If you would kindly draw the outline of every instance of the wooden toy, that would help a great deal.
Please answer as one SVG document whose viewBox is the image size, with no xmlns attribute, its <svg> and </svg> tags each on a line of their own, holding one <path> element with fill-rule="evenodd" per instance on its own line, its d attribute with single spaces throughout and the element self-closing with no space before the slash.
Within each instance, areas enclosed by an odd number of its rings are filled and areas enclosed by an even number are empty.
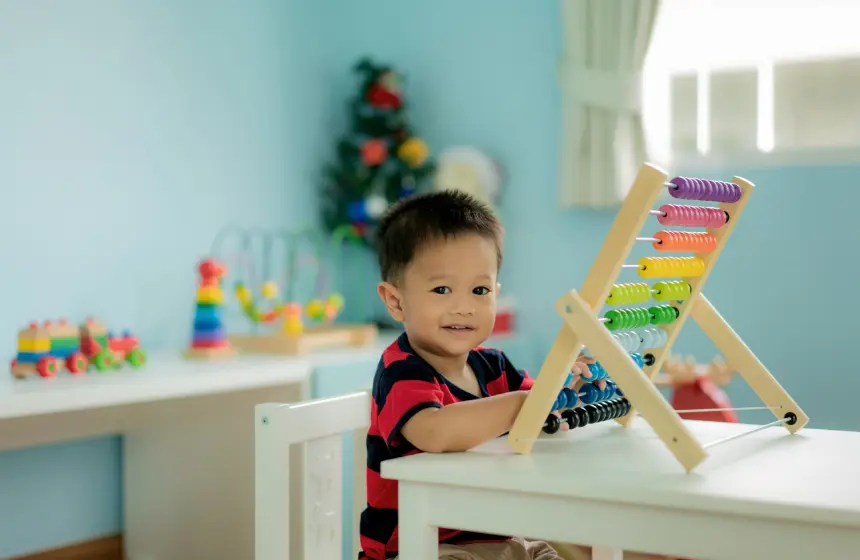
<svg viewBox="0 0 860 560">
<path fill-rule="evenodd" d="M 693 420 L 704 420 L 736 423 L 740 421 L 728 396 L 722 388 L 730 382 L 734 372 L 722 358 L 716 358 L 707 364 L 698 364 L 691 355 L 684 360 L 671 355 L 666 359 L 661 373 L 654 377 L 655 385 L 671 388 L 671 405 L 682 418 Z"/>
<path fill-rule="evenodd" d="M 341 245 L 349 239 L 346 233 L 336 232 L 332 239 L 326 240 L 315 230 L 304 229 L 295 231 L 278 233 L 257 230 L 222 232 L 213 247 L 213 254 L 221 254 L 229 232 L 240 240 L 239 256 L 244 263 L 247 280 L 236 280 L 235 294 L 245 316 L 250 320 L 255 331 L 249 334 L 231 334 L 228 339 L 240 352 L 297 355 L 324 348 L 368 346 L 375 341 L 378 329 L 374 324 L 338 324 L 337 320 L 345 305 L 344 296 L 331 290 L 328 281 L 324 247 L 330 245 L 335 255 L 333 268 L 339 272 Z M 276 259 L 274 250 L 279 242 L 285 250 L 286 258 L 283 286 L 287 292 L 281 300 L 279 286 L 272 278 L 272 269 Z M 299 286 L 298 275 L 302 271 L 312 270 L 316 278 L 311 297 L 303 299 L 298 296 Z M 262 258 L 252 259 L 252 246 L 255 239 L 263 245 Z M 265 304 L 259 304 L 251 288 L 251 284 L 260 284 L 259 294 Z M 311 254 L 300 252 L 302 241 L 309 241 L 312 248 Z M 258 269 L 262 269 L 264 281 L 260 282 L 256 275 Z M 260 327 L 271 329 L 259 332 Z"/>
<path fill-rule="evenodd" d="M 725 361 L 722 357 L 717 357 L 707 364 L 697 363 L 693 356 L 688 356 L 682 360 L 679 356 L 668 354 L 660 373 L 653 378 L 656 385 L 660 386 L 677 387 L 692 384 L 696 379 L 707 378 L 719 386 L 725 386 L 730 382 L 735 372 Z"/>
<path fill-rule="evenodd" d="M 676 177 L 667 183 L 668 175 L 656 166 L 642 165 L 580 290 L 567 292 L 554 305 L 564 322 L 506 440 L 515 453 L 530 454 L 542 430 L 552 434 L 564 422 L 572 429 L 612 419 L 626 427 L 640 413 L 688 473 L 708 457 L 708 449 L 734 437 L 707 443 L 699 442 L 653 383 L 682 327 L 690 315 L 766 406 L 755 408 L 772 412 L 777 419 L 752 431 L 782 425 L 792 434 L 804 427 L 810 419 L 705 297 L 702 289 L 754 189 L 753 183 L 736 176 L 731 182 Z M 570 370 L 584 345 L 598 362 L 589 366 L 592 377 L 570 386 Z M 648 242 L 660 253 L 692 252 L 693 256 L 656 256 L 640 258 L 637 263 L 625 264 L 635 242 Z M 702 231 L 660 231 L 648 237 L 636 237 L 651 215 L 662 225 L 671 227 L 706 228 Z M 666 192 L 676 199 L 720 203 L 717 207 L 668 204 L 652 210 L 659 196 Z M 651 285 L 644 282 L 613 283 L 622 270 L 635 271 L 641 279 L 662 279 Z M 592 382 L 609 376 L 613 376 L 602 391 Z M 604 303 L 614 308 L 598 317 Z M 643 307 L 653 297 L 657 304 Z"/>
<path fill-rule="evenodd" d="M 139 345 L 138 339 L 126 330 L 118 337 L 109 332 L 103 325 L 90 317 L 80 327 L 62 319 L 57 323 L 46 321 L 41 325 L 32 321 L 27 328 L 19 331 L 16 358 L 11 361 L 10 369 L 13 376 L 21 378 L 36 374 L 42 377 L 54 377 L 63 369 L 74 375 L 86 373 L 91 364 L 99 371 L 118 369 L 126 362 L 133 367 L 142 366 L 146 361 L 146 355 Z"/>
<path fill-rule="evenodd" d="M 221 283 L 226 271 L 225 267 L 219 262 L 213 259 L 203 259 L 198 266 L 198 272 L 200 279 L 198 284 L 193 326 L 192 340 L 189 347 L 185 352 L 185 357 L 193 359 L 221 359 L 235 356 L 236 352 L 228 339 L 224 328 L 221 314 L 224 298 Z"/>
</svg>

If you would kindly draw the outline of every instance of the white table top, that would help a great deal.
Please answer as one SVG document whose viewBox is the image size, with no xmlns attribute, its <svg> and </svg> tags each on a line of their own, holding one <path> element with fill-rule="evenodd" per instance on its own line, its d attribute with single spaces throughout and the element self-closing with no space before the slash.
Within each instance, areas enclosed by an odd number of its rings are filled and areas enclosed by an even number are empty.
<svg viewBox="0 0 860 560">
<path fill-rule="evenodd" d="M 0 382 L 0 420 L 50 413 L 67 412 L 109 406 L 117 406 L 177 398 L 237 391 L 306 381 L 311 374 L 312 364 L 308 360 L 271 356 L 239 356 L 233 360 L 213 361 L 189 361 L 179 355 L 150 356 L 145 366 L 139 369 L 126 368 L 108 373 L 92 371 L 80 376 L 74 376 L 64 373 L 55 378 L 47 379 L 38 377 L 19 380 L 9 377 Z"/>
<path fill-rule="evenodd" d="M 0 374 L 0 420 L 113 406 L 119 406 L 177 398 L 238 391 L 307 381 L 315 368 L 378 360 L 385 348 L 397 338 L 399 331 L 381 330 L 375 343 L 366 347 L 351 347 L 323 349 L 301 357 L 241 354 L 231 359 L 208 361 L 185 360 L 180 354 L 152 354 L 141 369 L 132 369 L 128 367 L 109 373 L 90 371 L 81 376 L 74 376 L 62 371 L 57 378 L 49 379 L 38 377 L 19 379 Z M 489 342 L 495 342 L 506 337 L 496 337 Z"/>
<path fill-rule="evenodd" d="M 760 517 L 832 524 L 860 528 L 860 485 L 856 484 L 860 463 L 860 432 L 805 429 L 792 436 L 782 427 L 771 428 L 709 448 L 710 456 L 688 475 L 644 420 L 640 417 L 627 429 L 612 421 L 545 437 L 536 442 L 531 455 L 513 455 L 503 437 L 465 453 L 435 454 L 425 453 L 383 462 L 381 475 L 386 478 L 514 492 L 523 492 L 712 512 L 716 511 Z M 686 421 L 695 435 L 703 444 L 755 427 L 744 424 Z M 773 419 L 763 414 L 763 424 Z"/>
</svg>

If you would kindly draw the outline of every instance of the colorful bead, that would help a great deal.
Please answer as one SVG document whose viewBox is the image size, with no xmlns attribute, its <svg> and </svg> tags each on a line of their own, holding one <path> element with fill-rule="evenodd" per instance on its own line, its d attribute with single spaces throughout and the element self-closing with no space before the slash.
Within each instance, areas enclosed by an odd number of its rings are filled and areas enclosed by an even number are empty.
<svg viewBox="0 0 860 560">
<path fill-rule="evenodd" d="M 642 341 L 639 334 L 634 331 L 624 331 L 622 332 L 616 332 L 612 333 L 612 336 L 626 352 L 631 352 L 636 351 L 639 347 Z"/>
<path fill-rule="evenodd" d="M 728 213 L 722 209 L 717 207 L 703 207 L 669 204 L 660 206 L 659 211 L 664 214 L 658 217 L 658 221 L 661 225 L 670 226 L 695 227 L 704 227 L 714 229 L 720 228 L 726 224 L 728 220 Z"/>
<path fill-rule="evenodd" d="M 653 237 L 658 240 L 653 242 L 653 246 L 657 251 L 666 252 L 684 252 L 707 253 L 714 251 L 717 246 L 717 239 L 713 234 L 706 232 L 666 231 L 657 231 Z"/>
<path fill-rule="evenodd" d="M 641 343 L 637 350 L 641 350 L 653 348 L 659 348 L 665 345 L 669 334 L 661 328 L 651 327 L 640 331 Z"/>
<path fill-rule="evenodd" d="M 577 402 L 577 393 L 572 389 L 565 386 L 560 392 L 553 405 L 552 409 L 553 411 L 567 408 L 571 408 L 575 406 Z"/>
<path fill-rule="evenodd" d="M 699 257 L 644 257 L 638 261 L 639 266 L 638 273 L 640 277 L 646 278 L 669 277 L 696 277 L 702 275 L 705 270 L 705 265 L 704 260 Z"/>
<path fill-rule="evenodd" d="M 743 194 L 741 188 L 736 184 L 729 182 L 705 179 L 681 177 L 674 177 L 670 182 L 675 186 L 669 188 L 669 192 L 672 197 L 680 199 L 732 203 L 737 202 Z"/>
<path fill-rule="evenodd" d="M 646 283 L 641 282 L 637 283 L 631 283 L 617 284 L 613 285 L 605 302 L 610 305 L 624 305 L 644 303 L 648 301 L 651 297 L 651 287 Z"/>
<path fill-rule="evenodd" d="M 651 316 L 646 308 L 629 308 L 623 309 L 610 310 L 605 314 L 605 318 L 610 319 L 605 324 L 609 330 L 616 330 L 636 328 L 645 326 L 649 324 L 651 320 Z"/>
<path fill-rule="evenodd" d="M 599 401 L 601 397 L 601 390 L 596 386 L 591 383 L 587 383 L 581 387 L 580 400 L 585 404 L 591 404 Z"/>
<path fill-rule="evenodd" d="M 595 362 L 587 365 L 592 376 L 587 380 L 592 381 L 600 380 L 606 378 L 608 374 L 601 364 L 599 362 Z"/>
<path fill-rule="evenodd" d="M 670 324 L 679 316 L 679 311 L 674 307 L 670 305 L 662 305 L 658 306 L 653 306 L 648 309 L 649 313 L 651 316 L 651 324 L 657 325 Z"/>
<path fill-rule="evenodd" d="M 653 287 L 656 292 L 653 298 L 659 301 L 682 301 L 688 299 L 691 294 L 692 288 L 688 282 L 680 280 L 675 281 L 660 281 L 655 283 Z"/>
<path fill-rule="evenodd" d="M 642 356 L 640 354 L 636 353 L 631 353 L 630 355 L 633 360 L 640 369 L 644 367 L 644 360 Z"/>
</svg>

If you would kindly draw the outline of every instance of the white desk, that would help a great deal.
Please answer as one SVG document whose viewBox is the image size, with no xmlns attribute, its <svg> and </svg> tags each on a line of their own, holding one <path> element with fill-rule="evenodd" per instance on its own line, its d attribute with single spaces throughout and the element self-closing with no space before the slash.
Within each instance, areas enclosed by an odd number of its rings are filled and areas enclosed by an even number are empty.
<svg viewBox="0 0 860 560">
<path fill-rule="evenodd" d="M 436 527 L 457 528 L 709 560 L 826 559 L 852 559 L 860 556 L 860 433 L 806 429 L 791 437 L 783 428 L 769 429 L 711 448 L 711 458 L 687 475 L 640 417 L 629 430 L 610 421 L 550 437 L 536 443 L 532 456 L 510 454 L 503 438 L 469 452 L 452 454 L 421 454 L 382 463 L 382 477 L 399 480 L 400 515 L 399 520 L 401 560 L 437 560 Z M 698 422 L 688 422 L 695 434 L 706 442 L 752 428 L 747 425 Z"/>
<path fill-rule="evenodd" d="M 254 405 L 267 401 L 288 402 L 308 398 L 308 382 L 314 362 L 308 359 L 243 356 L 229 362 L 188 362 L 179 357 L 154 357 L 140 370 L 125 369 L 105 374 L 94 372 L 77 378 L 66 375 L 53 379 L 3 380 L 0 384 L 0 450 L 65 441 L 89 436 L 124 434 L 124 540 L 128 560 L 165 560 L 196 558 L 233 560 L 253 557 Z M 336 351 L 323 358 L 328 361 L 339 359 Z"/>
</svg>

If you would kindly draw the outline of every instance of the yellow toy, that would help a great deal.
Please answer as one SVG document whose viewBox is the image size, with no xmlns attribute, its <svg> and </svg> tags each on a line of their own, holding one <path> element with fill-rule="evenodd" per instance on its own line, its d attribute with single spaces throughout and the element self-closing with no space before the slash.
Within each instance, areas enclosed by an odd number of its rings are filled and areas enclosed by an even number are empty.
<svg viewBox="0 0 860 560">
<path fill-rule="evenodd" d="M 771 411 L 777 419 L 752 431 L 778 425 L 795 434 L 810 420 L 701 292 L 705 283 L 754 189 L 753 184 L 737 176 L 730 182 L 676 177 L 667 182 L 667 173 L 646 163 L 640 170 L 579 292 L 572 290 L 558 300 L 555 307 L 564 322 L 506 439 L 515 453 L 529 454 L 543 429 L 550 434 L 564 421 L 571 429 L 612 419 L 626 427 L 640 413 L 688 473 L 708 457 L 708 449 L 729 439 L 704 444 L 697 440 L 679 415 L 658 390 L 654 383 L 686 319 L 691 316 L 741 377 L 751 386 L 765 406 L 755 408 Z M 566 388 L 572 366 L 584 345 L 598 362 L 589 366 L 593 377 L 587 380 L 607 379 L 606 389 L 580 381 Z M 690 252 L 692 256 L 649 256 L 630 264 L 624 264 L 635 242 L 648 242 L 660 253 Z M 636 237 L 651 215 L 664 226 L 699 227 L 705 231 L 660 231 L 646 237 Z M 658 196 L 667 190 L 676 199 L 721 203 L 714 207 L 665 204 L 653 211 Z M 641 281 L 613 284 L 617 276 L 627 268 L 644 280 L 659 280 L 653 283 Z M 614 306 L 601 317 L 597 316 L 604 304 Z M 650 307 L 642 306 L 654 298 Z"/>
</svg>

